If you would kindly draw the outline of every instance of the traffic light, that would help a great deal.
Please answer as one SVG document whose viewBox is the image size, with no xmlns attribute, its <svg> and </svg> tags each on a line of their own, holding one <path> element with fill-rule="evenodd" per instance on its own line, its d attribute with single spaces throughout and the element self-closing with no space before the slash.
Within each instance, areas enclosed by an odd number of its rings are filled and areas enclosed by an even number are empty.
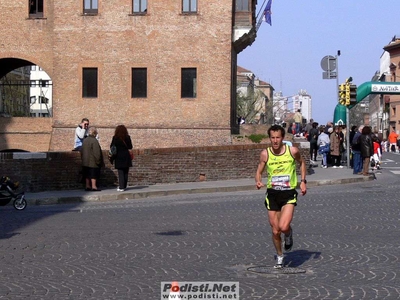
<svg viewBox="0 0 400 300">
<path fill-rule="evenodd" d="M 340 84 L 339 87 L 339 103 L 342 105 L 346 105 L 346 85 L 344 84 Z"/>
<path fill-rule="evenodd" d="M 350 105 L 350 84 L 351 86 L 350 82 L 347 81 L 345 87 L 345 104 L 346 106 Z"/>
<path fill-rule="evenodd" d="M 349 93 L 350 101 L 350 105 L 355 105 L 357 102 L 357 98 L 356 100 L 357 94 L 357 85 L 351 84 L 350 85 L 350 89 Z"/>
</svg>

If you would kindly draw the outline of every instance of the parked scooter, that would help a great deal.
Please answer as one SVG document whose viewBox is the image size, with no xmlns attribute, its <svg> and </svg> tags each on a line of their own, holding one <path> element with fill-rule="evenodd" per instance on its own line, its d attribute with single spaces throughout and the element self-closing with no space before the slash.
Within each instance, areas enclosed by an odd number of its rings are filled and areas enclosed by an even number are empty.
<svg viewBox="0 0 400 300">
<path fill-rule="evenodd" d="M 0 206 L 5 206 L 13 200 L 13 204 L 14 208 L 18 210 L 22 210 L 26 208 L 27 204 L 27 202 L 25 198 L 24 192 L 17 193 L 15 192 L 18 188 L 19 186 L 19 182 L 13 182 L 9 177 L 5 176 L 4 176 L 0 178 Z"/>
</svg>

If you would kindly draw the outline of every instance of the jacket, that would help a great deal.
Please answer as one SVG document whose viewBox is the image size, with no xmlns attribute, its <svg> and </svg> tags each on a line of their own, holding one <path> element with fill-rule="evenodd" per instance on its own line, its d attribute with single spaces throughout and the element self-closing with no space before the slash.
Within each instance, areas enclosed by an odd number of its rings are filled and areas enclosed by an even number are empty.
<svg viewBox="0 0 400 300">
<path fill-rule="evenodd" d="M 332 132 L 330 136 L 330 150 L 331 150 L 330 154 L 334 156 L 339 156 L 340 154 L 340 138 L 338 133 Z"/>
<path fill-rule="evenodd" d="M 361 134 L 358 130 L 354 135 L 353 139 L 351 141 L 351 147 L 353 151 L 360 151 L 360 142 L 359 137 L 360 139 Z"/>
<path fill-rule="evenodd" d="M 361 155 L 364 158 L 368 158 L 373 155 L 373 146 L 372 139 L 370 135 L 362 134 L 359 139 L 359 140 Z"/>
<path fill-rule="evenodd" d="M 87 135 L 87 129 L 81 127 L 81 125 L 80 125 L 76 128 L 75 133 L 74 146 L 74 150 L 80 147 L 82 147 L 83 143 L 83 141 Z"/>
<path fill-rule="evenodd" d="M 95 168 L 99 168 L 103 166 L 104 164 L 102 152 L 100 145 L 97 139 L 93 136 L 89 136 L 83 140 L 82 151 L 82 165 L 85 167 Z"/>
<path fill-rule="evenodd" d="M 132 142 L 130 136 L 128 135 L 125 139 L 124 141 L 115 136 L 114 136 L 110 145 L 115 145 L 117 149 L 117 153 L 114 159 L 114 167 L 117 169 L 123 169 L 127 168 L 132 167 L 132 161 L 128 150 L 133 148 Z"/>
<path fill-rule="evenodd" d="M 326 144 L 330 144 L 330 142 L 329 135 L 323 132 L 318 136 L 318 138 L 317 142 L 318 146 L 325 146 Z"/>
</svg>

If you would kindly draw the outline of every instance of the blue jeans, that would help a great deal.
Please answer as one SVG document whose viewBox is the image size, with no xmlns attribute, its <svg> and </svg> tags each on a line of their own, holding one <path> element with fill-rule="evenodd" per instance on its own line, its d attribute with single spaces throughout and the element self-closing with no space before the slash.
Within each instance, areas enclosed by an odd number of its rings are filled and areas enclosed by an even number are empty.
<svg viewBox="0 0 400 300">
<path fill-rule="evenodd" d="M 296 125 L 296 134 L 300 133 L 300 128 L 301 130 L 300 126 L 300 123 L 295 123 Z"/>
<path fill-rule="evenodd" d="M 325 152 L 326 153 L 322 153 L 322 162 L 323 166 L 327 166 L 327 153 Z"/>
<path fill-rule="evenodd" d="M 363 168 L 362 158 L 361 156 L 361 152 L 359 151 L 354 151 L 353 149 L 353 174 L 356 174 L 362 172 Z"/>
</svg>

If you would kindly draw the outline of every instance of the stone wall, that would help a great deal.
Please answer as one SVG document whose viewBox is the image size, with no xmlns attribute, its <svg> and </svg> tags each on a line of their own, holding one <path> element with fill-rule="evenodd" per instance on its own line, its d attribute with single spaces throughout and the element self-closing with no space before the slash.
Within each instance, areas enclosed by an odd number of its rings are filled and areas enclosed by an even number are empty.
<svg viewBox="0 0 400 300">
<path fill-rule="evenodd" d="M 209 181 L 245 178 L 253 178 L 258 164 L 261 150 L 266 148 L 268 144 L 250 144 L 244 145 L 174 148 L 152 149 L 143 149 L 135 150 L 135 158 L 129 176 L 129 185 L 148 185 L 164 183 L 193 182 L 199 181 L 201 176 Z M 34 192 L 56 190 L 80 189 L 83 185 L 79 181 L 79 173 L 81 169 L 81 160 L 79 152 L 71 151 L 67 152 L 21 153 L 0 153 L 0 166 L 3 174 L 16 181 L 20 181 L 22 188 L 26 191 Z M 105 159 L 105 166 L 102 170 L 100 185 L 103 188 L 117 185 L 117 173 L 106 157 L 107 153 L 103 151 Z M 309 162 L 309 151 L 307 147 L 303 148 L 307 143 L 299 143 L 299 148 L 304 158 Z"/>
</svg>

